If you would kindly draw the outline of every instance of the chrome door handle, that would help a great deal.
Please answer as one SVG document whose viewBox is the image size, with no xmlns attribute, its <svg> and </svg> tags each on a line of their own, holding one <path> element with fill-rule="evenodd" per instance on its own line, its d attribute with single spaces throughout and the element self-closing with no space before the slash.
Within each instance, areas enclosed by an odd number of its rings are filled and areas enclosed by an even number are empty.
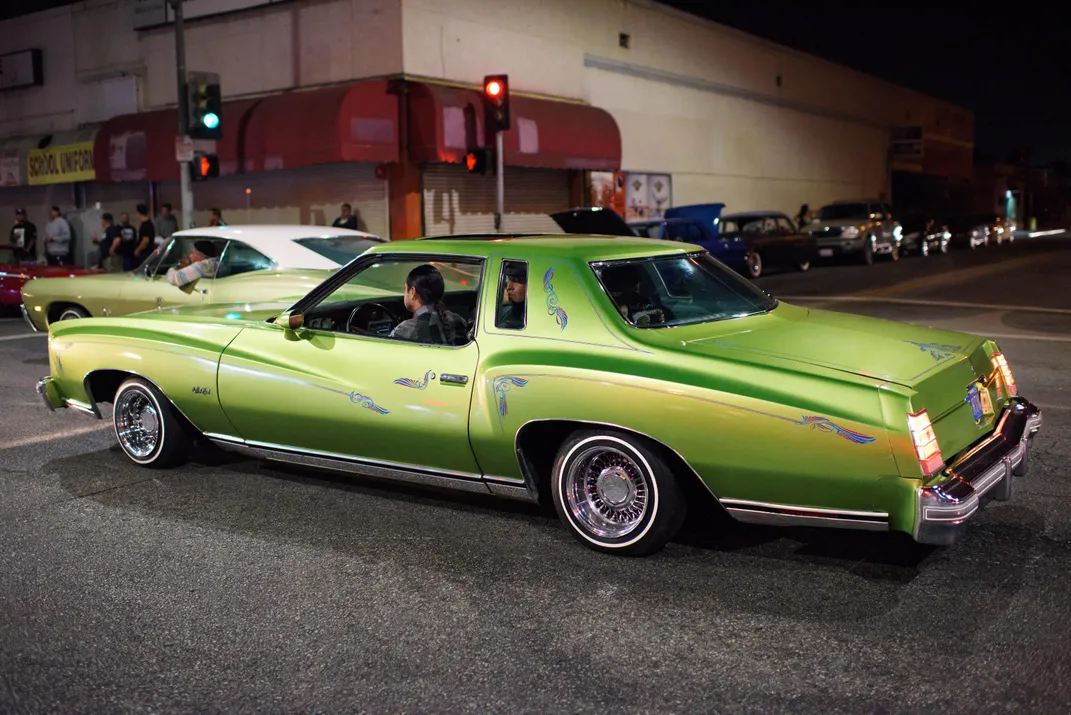
<svg viewBox="0 0 1071 715">
<path fill-rule="evenodd" d="M 199 293 L 203 294 L 207 294 L 208 290 L 204 288 L 198 288 L 200 289 L 196 289 Z"/>
<path fill-rule="evenodd" d="M 462 385 L 466 385 L 468 381 L 468 377 L 464 375 L 450 374 L 440 374 L 439 378 L 441 382 L 445 383 Z"/>
</svg>

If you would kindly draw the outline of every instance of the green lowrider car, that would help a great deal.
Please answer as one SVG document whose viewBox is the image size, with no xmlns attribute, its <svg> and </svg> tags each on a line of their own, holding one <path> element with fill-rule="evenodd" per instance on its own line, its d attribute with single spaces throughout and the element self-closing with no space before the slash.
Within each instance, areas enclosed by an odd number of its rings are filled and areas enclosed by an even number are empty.
<svg viewBox="0 0 1071 715">
<path fill-rule="evenodd" d="M 290 295 L 302 295 L 320 283 L 331 273 L 383 239 L 364 232 L 329 227 L 280 225 L 276 226 L 234 226 L 185 230 L 175 233 L 168 242 L 151 252 L 137 269 L 131 271 L 71 278 L 35 279 L 26 283 L 22 290 L 22 309 L 24 317 L 35 330 L 45 330 L 48 324 L 61 320 L 101 316 L 115 316 L 175 306 L 273 299 Z M 183 265 L 195 251 L 219 260 L 214 275 L 200 278 L 180 287 L 168 282 L 168 272 Z"/>
<path fill-rule="evenodd" d="M 1015 378 L 995 343 L 982 337 L 793 306 L 771 298 L 693 245 L 636 238 L 477 236 L 409 241 L 374 247 L 294 303 L 194 306 L 124 317 L 54 323 L 49 338 L 50 373 L 36 388 L 50 408 L 71 407 L 101 418 L 99 403 L 112 402 L 115 433 L 127 456 L 140 465 L 162 467 L 183 461 L 196 437 L 262 458 L 553 504 L 570 531 L 587 546 L 610 553 L 651 554 L 673 537 L 698 489 L 707 489 L 733 518 L 747 522 L 905 532 L 921 543 L 950 544 L 988 496 L 1009 499 L 1014 476 L 1026 473 L 1029 440 L 1041 426 L 1041 411 L 1016 394 Z M 468 332 L 435 331 L 428 343 L 391 338 L 413 307 L 406 282 L 411 270 L 429 263 L 448 281 L 442 297 L 426 293 L 437 315 L 463 317 Z"/>
</svg>

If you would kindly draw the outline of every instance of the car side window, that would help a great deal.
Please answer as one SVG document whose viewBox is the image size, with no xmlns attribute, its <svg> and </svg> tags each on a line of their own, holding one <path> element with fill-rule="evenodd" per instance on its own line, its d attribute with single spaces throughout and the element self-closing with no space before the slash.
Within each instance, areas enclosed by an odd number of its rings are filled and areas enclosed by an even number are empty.
<svg viewBox="0 0 1071 715">
<path fill-rule="evenodd" d="M 275 267 L 275 262 L 255 249 L 240 241 L 230 240 L 222 257 L 222 261 L 217 276 L 221 278 L 254 271 L 269 269 Z"/>
<path fill-rule="evenodd" d="M 503 260 L 498 293 L 500 299 L 496 308 L 495 325 L 499 329 L 522 330 L 526 327 L 526 306 L 528 275 L 528 265 L 526 261 L 514 260 Z"/>
<path fill-rule="evenodd" d="M 795 228 L 789 219 L 783 216 L 779 216 L 776 220 L 776 226 L 778 231 L 784 233 L 794 233 Z"/>
</svg>

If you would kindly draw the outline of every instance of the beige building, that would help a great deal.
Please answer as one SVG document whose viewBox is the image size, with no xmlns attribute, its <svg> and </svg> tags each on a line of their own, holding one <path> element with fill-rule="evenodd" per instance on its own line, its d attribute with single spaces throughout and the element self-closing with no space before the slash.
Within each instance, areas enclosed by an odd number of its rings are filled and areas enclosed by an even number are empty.
<svg viewBox="0 0 1071 715">
<path fill-rule="evenodd" d="M 618 172 L 634 190 L 621 200 L 631 218 L 688 203 L 726 202 L 728 210 L 777 209 L 793 214 L 801 204 L 889 194 L 893 171 L 970 178 L 974 118 L 966 110 L 646 0 L 293 0 L 198 0 L 187 3 L 187 69 L 220 72 L 225 99 L 220 178 L 196 185 L 199 224 L 210 206 L 219 206 L 231 222 L 331 222 L 342 200 L 354 204 L 366 229 L 399 238 L 434 232 L 491 230 L 494 200 L 493 177 L 470 175 L 460 162 L 470 145 L 482 143 L 482 113 L 476 88 L 487 73 L 509 74 L 515 123 L 506 138 L 507 230 L 551 230 L 545 212 L 591 201 L 590 180 Z M 90 0 L 0 23 L 0 48 L 41 49 L 46 69 L 43 86 L 0 90 L 1 212 L 24 204 L 39 223 L 52 202 L 91 217 L 97 206 L 116 213 L 149 198 L 178 204 L 178 167 L 174 158 L 176 84 L 173 33 L 163 0 Z M 92 146 L 95 173 L 28 175 L 42 153 L 56 155 L 73 146 Z M 891 154 L 891 132 L 902 126 L 922 128 L 918 150 Z"/>
</svg>

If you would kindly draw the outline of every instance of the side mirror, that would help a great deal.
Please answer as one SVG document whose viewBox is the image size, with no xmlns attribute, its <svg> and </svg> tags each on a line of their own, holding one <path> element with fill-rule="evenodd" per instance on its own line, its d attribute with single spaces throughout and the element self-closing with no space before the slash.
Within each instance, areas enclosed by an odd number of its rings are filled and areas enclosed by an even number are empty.
<svg viewBox="0 0 1071 715">
<path fill-rule="evenodd" d="M 295 313 L 286 317 L 285 327 L 292 331 L 298 331 L 303 325 L 303 314 Z"/>
</svg>

